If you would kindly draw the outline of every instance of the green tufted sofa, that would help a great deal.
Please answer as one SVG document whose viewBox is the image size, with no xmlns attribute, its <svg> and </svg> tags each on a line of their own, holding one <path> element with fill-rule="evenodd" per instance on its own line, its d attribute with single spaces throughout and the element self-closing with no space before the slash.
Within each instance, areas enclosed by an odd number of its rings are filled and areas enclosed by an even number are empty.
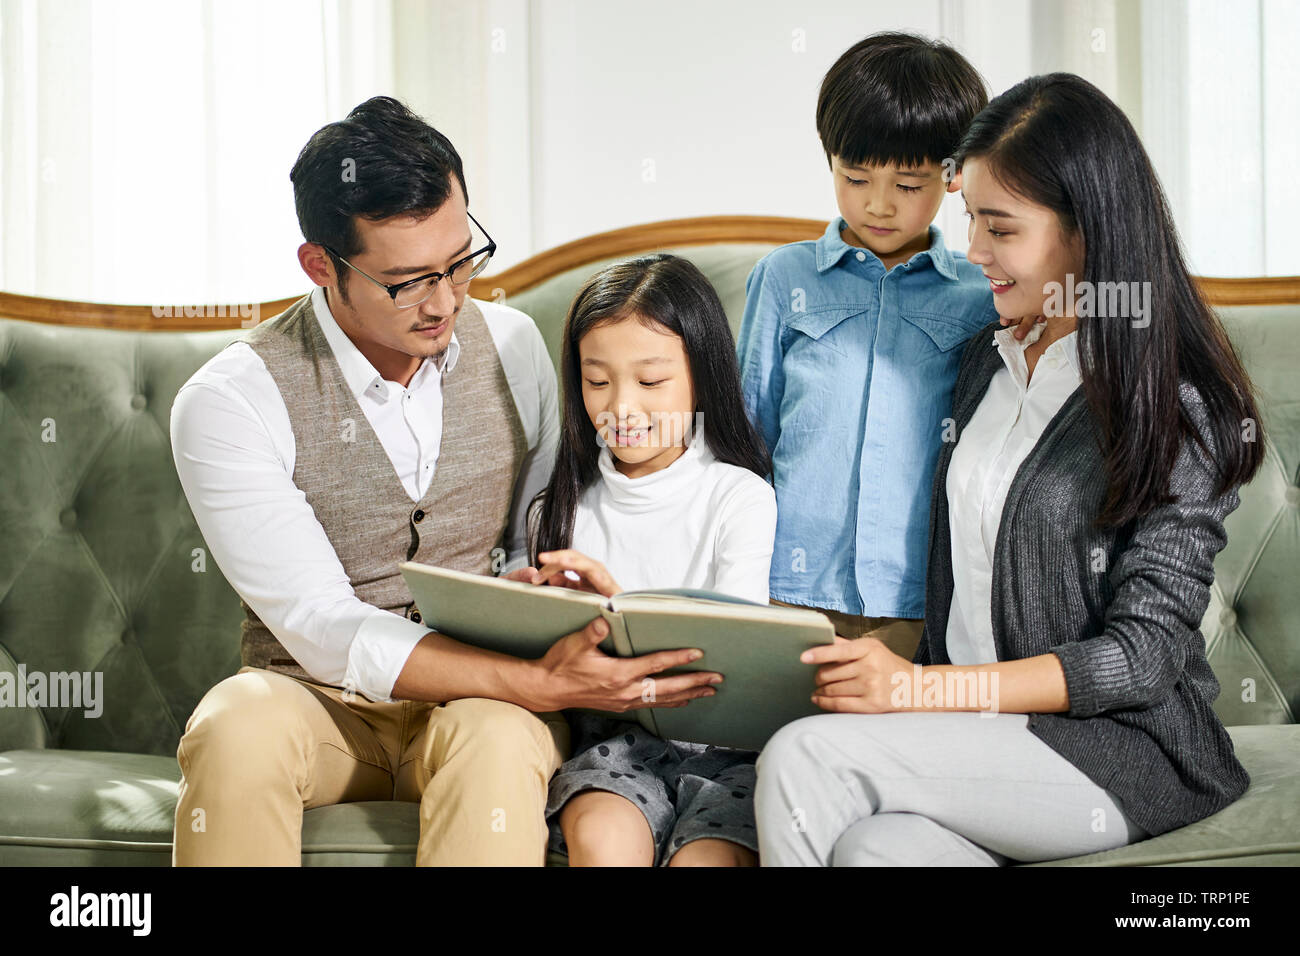
<svg viewBox="0 0 1300 956">
<path fill-rule="evenodd" d="M 103 672 L 102 715 L 88 719 L 79 708 L 0 707 L 0 865 L 169 865 L 179 769 L 174 754 L 184 723 L 204 691 L 239 668 L 239 601 L 209 557 L 175 475 L 168 442 L 168 417 L 175 392 L 204 361 L 242 333 L 237 329 L 187 332 L 78 327 L 12 317 L 22 297 L 0 295 L 0 445 L 4 460 L 0 512 L 6 545 L 0 553 L 0 678 L 19 672 Z M 1300 308 L 1294 280 L 1287 280 L 1287 304 L 1222 307 L 1221 314 L 1259 389 L 1269 446 L 1268 462 L 1228 521 L 1229 543 L 1218 559 L 1213 598 L 1202 628 L 1223 690 L 1216 706 L 1253 781 L 1248 794 L 1224 811 L 1193 825 L 1119 850 L 1038 865 L 1294 865 L 1300 863 L 1300 593 L 1300 487 Z M 303 816 L 304 865 L 413 865 L 417 832 L 416 804 L 369 802 L 318 808 Z M 542 275 L 522 266 L 475 286 L 474 295 L 488 298 L 501 282 L 509 303 L 534 317 L 555 360 L 564 312 L 579 283 L 603 264 L 634 250 L 622 229 L 602 249 L 596 236 L 571 256 L 580 263 Z M 691 257 L 716 284 L 735 330 L 742 314 L 745 279 L 755 261 L 789 234 L 727 242 L 725 229 L 649 232 L 640 249 L 666 248 Z M 503 281 L 512 273 L 530 275 L 519 292 Z M 795 236 L 819 235 L 823 223 L 805 223 Z"/>
</svg>

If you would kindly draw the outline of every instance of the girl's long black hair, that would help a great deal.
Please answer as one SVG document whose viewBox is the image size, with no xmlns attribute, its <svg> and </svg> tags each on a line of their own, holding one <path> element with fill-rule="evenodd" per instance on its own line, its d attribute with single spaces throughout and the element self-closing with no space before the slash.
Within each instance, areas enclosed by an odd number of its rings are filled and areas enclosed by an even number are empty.
<svg viewBox="0 0 1300 956">
<path fill-rule="evenodd" d="M 1185 435 L 1210 452 L 1181 407 L 1179 379 L 1194 385 L 1206 403 L 1222 492 L 1253 477 L 1264 457 L 1263 434 L 1251 383 L 1222 325 L 1190 276 L 1166 198 L 1139 137 L 1122 111 L 1098 88 L 1074 74 L 1055 73 L 1027 78 L 990 102 L 975 118 L 955 152 L 958 165 L 976 157 L 987 163 L 991 175 L 1011 192 L 1055 211 L 1065 231 L 1080 230 L 1086 254 L 1081 278 L 1099 290 L 1104 282 L 1150 283 L 1148 326 L 1131 328 L 1129 318 L 1079 317 L 1077 324 L 1083 388 L 1095 419 L 1109 485 L 1096 524 L 1120 526 L 1171 500 L 1168 480 Z M 1255 440 L 1244 439 L 1249 420 Z"/>
<path fill-rule="evenodd" d="M 532 566 L 538 566 L 538 553 L 570 547 L 577 505 L 585 489 L 598 477 L 599 444 L 582 397 L 579 342 L 592 328 L 635 315 L 656 330 L 674 333 L 682 339 L 696 398 L 695 417 L 703 420 L 703 437 L 716 460 L 751 470 L 766 480 L 772 467 L 766 447 L 744 410 L 734 341 L 723 306 L 710 282 L 691 261 L 668 254 L 654 254 L 619 262 L 600 271 L 582 286 L 569 309 L 565 322 L 561 361 L 563 404 L 561 435 L 557 458 L 549 485 L 535 497 L 529 523 L 529 555 Z"/>
</svg>

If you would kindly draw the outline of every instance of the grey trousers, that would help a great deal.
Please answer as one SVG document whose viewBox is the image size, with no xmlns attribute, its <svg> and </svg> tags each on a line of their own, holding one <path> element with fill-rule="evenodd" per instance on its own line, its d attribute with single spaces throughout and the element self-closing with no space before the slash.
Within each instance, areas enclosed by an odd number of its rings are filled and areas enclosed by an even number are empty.
<svg viewBox="0 0 1300 956">
<path fill-rule="evenodd" d="M 755 802 L 761 865 L 827 866 L 989 866 L 1063 858 L 1119 847 L 1150 835 L 1126 819 L 1116 799 L 1027 729 L 1026 714 L 935 713 L 825 714 L 797 720 L 778 731 L 759 755 Z"/>
</svg>

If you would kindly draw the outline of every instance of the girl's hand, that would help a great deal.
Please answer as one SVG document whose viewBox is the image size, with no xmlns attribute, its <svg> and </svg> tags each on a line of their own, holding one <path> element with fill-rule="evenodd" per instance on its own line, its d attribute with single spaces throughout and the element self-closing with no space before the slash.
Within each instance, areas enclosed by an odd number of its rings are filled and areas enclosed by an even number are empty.
<svg viewBox="0 0 1300 956">
<path fill-rule="evenodd" d="M 509 580 L 533 584 L 538 583 L 539 579 L 537 576 L 538 572 L 535 568 L 529 567 L 513 571 L 501 577 Z"/>
<path fill-rule="evenodd" d="M 1017 320 L 1003 317 L 999 317 L 1000 324 L 1006 327 L 1016 322 L 1016 327 L 1013 333 L 1014 337 L 1018 340 L 1023 340 L 1035 325 L 1046 321 L 1045 317 L 1041 315 L 1026 315 Z"/>
<path fill-rule="evenodd" d="M 817 686 L 811 701 L 826 711 L 853 713 L 887 713 L 898 709 L 891 702 L 891 693 L 896 685 L 894 674 L 901 674 L 903 680 L 911 680 L 913 663 L 894 653 L 880 640 L 870 637 L 848 640 L 837 634 L 833 644 L 816 647 L 804 652 L 800 659 L 806 663 L 820 664 L 815 679 Z"/>
<path fill-rule="evenodd" d="M 566 549 L 538 554 L 539 561 L 544 562 L 537 573 L 536 583 L 556 585 L 597 593 L 608 597 L 619 593 L 622 589 L 602 564 L 576 550 Z"/>
</svg>

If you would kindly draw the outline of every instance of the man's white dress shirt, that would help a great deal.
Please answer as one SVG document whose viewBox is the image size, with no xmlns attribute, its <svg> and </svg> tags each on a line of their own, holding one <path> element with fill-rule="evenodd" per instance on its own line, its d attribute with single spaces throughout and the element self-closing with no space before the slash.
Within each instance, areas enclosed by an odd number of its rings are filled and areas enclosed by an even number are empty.
<svg viewBox="0 0 1300 956">
<path fill-rule="evenodd" d="M 293 482 L 295 443 L 288 413 L 278 387 L 259 356 L 246 343 L 236 342 L 212 357 L 179 390 L 172 409 L 170 431 L 176 469 L 201 533 L 227 580 L 296 660 L 318 680 L 354 688 L 371 700 L 390 701 L 392 688 L 411 651 L 430 628 L 361 601 L 303 493 Z M 383 379 L 333 319 L 322 287 L 311 293 L 314 313 L 348 384 L 413 502 L 421 500 L 436 471 L 442 436 L 442 378 L 453 373 L 462 349 L 454 332 L 440 363 L 426 357 L 407 387 Z M 548 482 L 556 453 L 559 430 L 555 373 L 540 332 L 529 316 L 502 304 L 475 300 L 488 326 L 522 422 L 528 449 L 516 486 L 508 531 L 506 572 L 527 565 L 525 514 L 528 502 Z"/>
</svg>

